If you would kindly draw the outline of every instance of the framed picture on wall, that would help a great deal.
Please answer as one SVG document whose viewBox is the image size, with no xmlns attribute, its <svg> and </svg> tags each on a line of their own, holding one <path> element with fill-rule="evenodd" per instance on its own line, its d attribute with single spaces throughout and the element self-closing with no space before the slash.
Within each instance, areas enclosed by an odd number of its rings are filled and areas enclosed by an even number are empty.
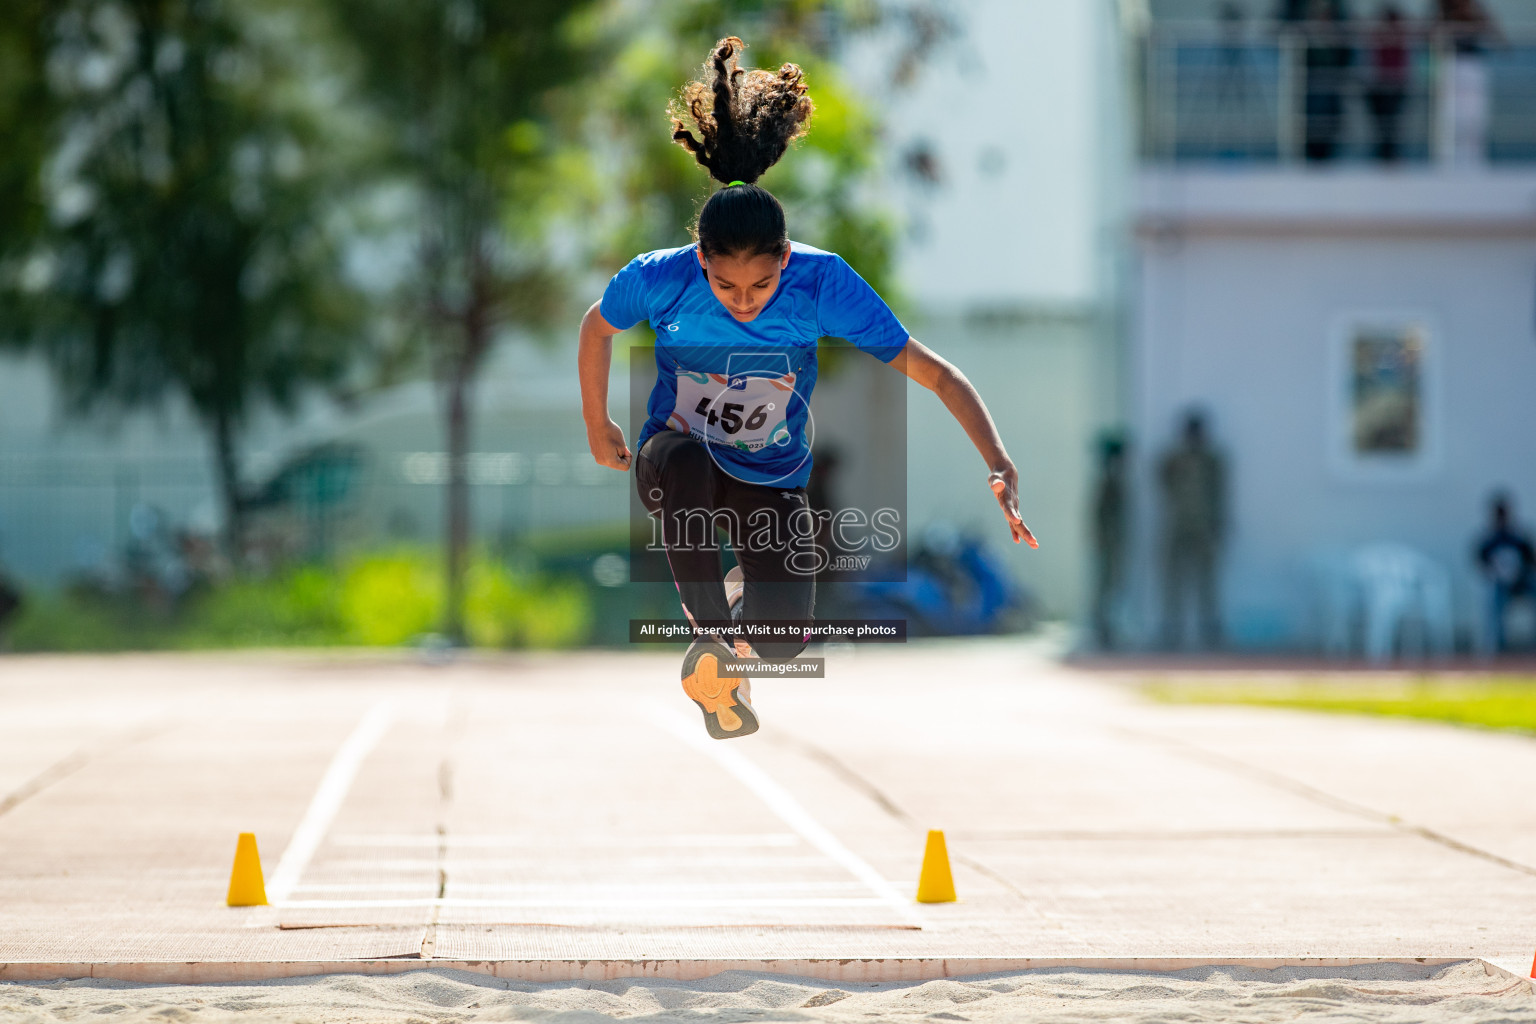
<svg viewBox="0 0 1536 1024">
<path fill-rule="evenodd" d="M 1331 397 L 1330 462 L 1337 473 L 1352 479 L 1422 479 L 1439 469 L 1440 454 L 1439 405 L 1440 375 L 1434 335 L 1425 317 L 1412 315 L 1357 314 L 1341 318 L 1336 328 L 1328 377 Z"/>
</svg>

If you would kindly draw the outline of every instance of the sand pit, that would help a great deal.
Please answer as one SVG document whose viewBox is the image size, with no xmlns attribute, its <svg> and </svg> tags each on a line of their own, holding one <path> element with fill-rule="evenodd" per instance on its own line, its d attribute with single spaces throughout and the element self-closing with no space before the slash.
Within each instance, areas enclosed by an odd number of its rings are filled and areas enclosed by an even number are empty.
<svg viewBox="0 0 1536 1024">
<path fill-rule="evenodd" d="M 843 984 L 734 972 L 695 982 L 641 981 L 533 985 L 456 971 L 421 971 L 386 977 L 335 975 L 247 984 L 154 986 L 96 980 L 0 984 L 0 1019 L 20 1024 L 107 1018 L 117 1022 L 257 1022 L 276 1024 L 359 1022 L 595 1021 L 640 1019 L 648 1022 L 751 1021 L 976 1021 L 1266 1022 L 1305 1019 L 1316 1022 L 1457 1022 L 1461 1024 L 1536 1022 L 1536 1000 L 1522 983 L 1487 973 L 1481 963 L 1471 961 L 1436 967 L 1383 964 L 1337 968 L 1284 968 L 1200 967 L 1174 973 L 1047 970 L 910 984 Z"/>
</svg>

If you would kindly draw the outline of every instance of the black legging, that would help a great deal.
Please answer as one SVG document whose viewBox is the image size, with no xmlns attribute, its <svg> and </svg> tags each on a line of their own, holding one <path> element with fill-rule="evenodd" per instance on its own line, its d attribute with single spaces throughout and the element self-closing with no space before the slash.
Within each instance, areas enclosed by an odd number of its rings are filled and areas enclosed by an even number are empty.
<svg viewBox="0 0 1536 1024">
<path fill-rule="evenodd" d="M 725 595 L 722 566 L 715 525 L 723 526 L 744 575 L 742 619 L 811 622 L 815 596 L 815 530 L 804 487 L 788 488 L 745 483 L 721 469 L 703 443 L 677 430 L 663 430 L 650 437 L 637 453 L 635 476 L 640 498 L 650 515 L 659 516 L 666 554 L 684 608 L 698 623 L 727 622 L 731 618 Z M 753 648 L 763 659 L 791 659 L 806 647 L 804 642 L 753 642 Z"/>
</svg>

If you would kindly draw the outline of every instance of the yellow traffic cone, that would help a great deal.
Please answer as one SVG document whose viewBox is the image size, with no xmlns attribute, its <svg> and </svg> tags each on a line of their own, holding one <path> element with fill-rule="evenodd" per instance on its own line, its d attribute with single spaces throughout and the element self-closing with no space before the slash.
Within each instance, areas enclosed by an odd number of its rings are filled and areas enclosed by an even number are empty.
<svg viewBox="0 0 1536 1024">
<path fill-rule="evenodd" d="M 943 831 L 929 830 L 916 896 L 917 902 L 928 903 L 953 902 L 957 900 Z"/>
<path fill-rule="evenodd" d="M 269 904 L 266 896 L 261 865 L 254 833 L 240 833 L 228 890 L 227 903 L 230 907 L 260 906 Z"/>
</svg>

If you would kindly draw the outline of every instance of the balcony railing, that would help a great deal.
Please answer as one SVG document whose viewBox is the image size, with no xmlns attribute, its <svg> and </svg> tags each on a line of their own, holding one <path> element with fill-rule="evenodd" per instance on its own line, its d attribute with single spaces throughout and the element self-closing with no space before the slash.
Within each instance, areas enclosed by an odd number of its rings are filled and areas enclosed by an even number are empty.
<svg viewBox="0 0 1536 1024">
<path fill-rule="evenodd" d="M 1146 36 L 1141 53 L 1140 129 L 1142 158 L 1155 163 L 1224 162 L 1323 164 L 1334 162 L 1481 164 L 1536 163 L 1536 39 L 1501 38 L 1476 53 L 1458 52 L 1453 40 L 1442 33 L 1410 31 L 1392 38 L 1369 26 L 1324 24 L 1238 27 L 1204 23 L 1158 23 Z"/>
</svg>

